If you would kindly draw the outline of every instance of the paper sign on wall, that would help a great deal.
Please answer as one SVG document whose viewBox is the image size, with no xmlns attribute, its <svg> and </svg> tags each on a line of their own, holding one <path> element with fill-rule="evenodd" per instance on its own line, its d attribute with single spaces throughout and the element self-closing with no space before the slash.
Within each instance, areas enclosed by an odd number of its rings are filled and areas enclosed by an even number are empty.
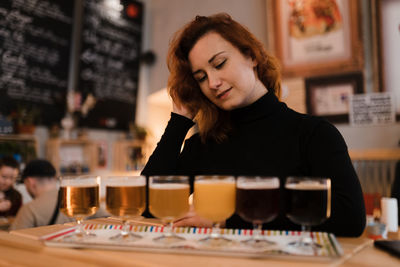
<svg viewBox="0 0 400 267">
<path fill-rule="evenodd" d="M 395 103 L 393 95 L 389 93 L 372 93 L 368 94 L 358 94 L 350 96 L 350 110 L 349 114 L 350 124 L 355 126 L 360 125 L 377 125 L 393 123 L 395 122 Z"/>
</svg>

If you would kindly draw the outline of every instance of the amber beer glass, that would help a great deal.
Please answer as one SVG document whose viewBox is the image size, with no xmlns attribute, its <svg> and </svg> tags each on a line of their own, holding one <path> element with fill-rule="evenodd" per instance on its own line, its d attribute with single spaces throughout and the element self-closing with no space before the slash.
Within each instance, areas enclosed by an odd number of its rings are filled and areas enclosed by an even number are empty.
<svg viewBox="0 0 400 267">
<path fill-rule="evenodd" d="M 212 246 L 222 246 L 227 245 L 232 241 L 224 237 L 220 234 L 220 223 L 224 221 L 235 213 L 236 189 L 235 180 L 234 176 L 212 175 L 203 175 L 201 176 L 196 176 L 194 184 L 194 204 L 195 212 L 200 216 L 213 222 L 213 228 L 211 234 L 207 237 L 199 241 Z"/>
<path fill-rule="evenodd" d="M 120 233 L 110 238 L 111 240 L 120 241 L 135 241 L 141 238 L 141 236 L 131 232 L 128 222 L 129 219 L 139 219 L 145 208 L 146 200 L 146 178 L 143 176 L 111 176 L 104 179 L 106 192 L 106 208 L 109 213 L 120 218 L 122 220 L 123 226 Z"/>
<path fill-rule="evenodd" d="M 239 176 L 236 185 L 237 190 L 236 195 L 236 212 L 244 220 L 252 223 L 254 228 L 252 238 L 248 240 L 242 241 L 252 247 L 259 248 L 265 247 L 275 243 L 266 239 L 261 234 L 262 228 L 262 224 L 269 222 L 276 218 L 279 212 L 279 192 L 280 182 L 278 177 L 263 177 L 259 176 L 253 177 L 243 176 Z"/>
<path fill-rule="evenodd" d="M 88 216 L 95 214 L 99 207 L 99 191 L 100 177 L 96 176 L 65 176 L 60 178 L 60 211 L 66 215 L 75 219 L 78 225 L 76 231 L 71 235 L 68 238 L 80 239 L 94 236 L 94 234 L 84 231 L 82 224 L 83 220 Z"/>
<path fill-rule="evenodd" d="M 154 239 L 155 242 L 172 243 L 183 240 L 184 238 L 174 234 L 172 228 L 174 219 L 181 217 L 189 211 L 189 196 L 190 192 L 189 181 L 189 177 L 185 176 L 150 176 L 149 183 L 149 209 L 152 214 L 163 221 L 167 226 L 164 235 L 161 236 Z"/>
<path fill-rule="evenodd" d="M 285 184 L 286 194 L 286 216 L 293 222 L 300 225 L 303 233 L 301 239 L 288 245 L 293 246 L 303 250 L 313 249 L 314 251 L 322 247 L 310 238 L 311 227 L 321 224 L 330 217 L 331 209 L 331 180 L 328 178 L 304 177 L 288 177 Z"/>
</svg>

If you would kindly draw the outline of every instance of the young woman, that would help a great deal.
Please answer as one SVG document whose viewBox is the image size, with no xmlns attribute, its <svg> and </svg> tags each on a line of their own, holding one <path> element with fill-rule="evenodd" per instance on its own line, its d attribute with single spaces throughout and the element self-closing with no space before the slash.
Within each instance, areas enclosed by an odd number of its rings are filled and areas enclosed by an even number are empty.
<svg viewBox="0 0 400 267">
<path fill-rule="evenodd" d="M 295 112 L 278 100 L 281 84 L 279 68 L 275 59 L 265 51 L 262 44 L 249 31 L 226 14 L 217 14 L 209 17 L 198 16 L 175 35 L 169 49 L 168 64 L 170 75 L 168 83 L 169 93 L 173 100 L 173 110 L 170 120 L 162 137 L 142 173 L 147 176 L 151 175 L 180 174 L 193 176 L 201 174 L 268 175 L 279 176 L 283 185 L 286 177 L 292 175 L 329 177 L 332 181 L 332 200 L 331 217 L 317 229 L 345 236 L 358 236 L 363 232 L 365 225 L 365 212 L 361 187 L 349 157 L 344 139 L 334 126 L 324 120 Z M 284 200 L 282 195 L 281 213 L 276 220 L 263 226 L 269 229 L 300 229 L 284 216 Z M 179 221 L 178 225 L 208 226 L 207 222 L 192 212 Z M 226 227 L 245 228 L 252 228 L 236 215 L 226 221 Z M 198 132 L 189 138 L 181 149 L 185 136 L 196 121 Z"/>
</svg>

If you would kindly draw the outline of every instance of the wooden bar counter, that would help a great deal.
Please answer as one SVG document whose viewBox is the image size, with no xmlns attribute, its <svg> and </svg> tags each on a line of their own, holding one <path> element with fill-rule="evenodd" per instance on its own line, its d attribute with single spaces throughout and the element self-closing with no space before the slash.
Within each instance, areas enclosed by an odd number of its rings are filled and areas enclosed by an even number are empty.
<svg viewBox="0 0 400 267">
<path fill-rule="evenodd" d="M 328 259 L 327 261 L 301 260 L 291 259 L 289 255 L 288 258 L 266 258 L 262 259 L 236 258 L 213 256 L 204 256 L 181 254 L 153 253 L 145 252 L 104 250 L 94 249 L 79 249 L 48 247 L 38 240 L 41 236 L 55 232 L 70 227 L 70 225 L 53 225 L 48 226 L 12 231 L 9 233 L 4 231 L 0 231 L 0 266 L 117 266 L 186 266 L 184 267 L 227 266 L 231 267 L 240 266 L 317 266 L 400 266 L 400 259 L 378 249 L 373 246 L 373 241 L 364 235 L 358 238 L 337 238 L 344 251 L 344 255 L 340 258 Z M 93 223 L 110 223 L 109 219 L 96 219 L 90 221 Z M 400 231 L 397 233 L 390 233 L 389 239 L 400 239 Z M 154 225 L 154 221 L 148 221 L 149 223 Z M 114 219 L 111 223 L 115 223 Z"/>
</svg>

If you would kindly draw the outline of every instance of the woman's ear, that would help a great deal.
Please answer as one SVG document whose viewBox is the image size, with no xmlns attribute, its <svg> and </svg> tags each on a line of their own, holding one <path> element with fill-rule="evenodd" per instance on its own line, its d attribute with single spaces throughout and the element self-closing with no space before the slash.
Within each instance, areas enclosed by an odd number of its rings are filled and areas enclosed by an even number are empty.
<svg viewBox="0 0 400 267">
<path fill-rule="evenodd" d="M 248 48 L 244 50 L 243 53 L 246 56 L 244 57 L 251 58 L 252 64 L 253 67 L 255 68 L 258 64 L 257 60 L 255 56 L 249 48 Z"/>
<path fill-rule="evenodd" d="M 258 66 L 258 63 L 256 59 L 254 58 L 252 58 L 253 68 L 254 66 L 254 68 Z"/>
</svg>

